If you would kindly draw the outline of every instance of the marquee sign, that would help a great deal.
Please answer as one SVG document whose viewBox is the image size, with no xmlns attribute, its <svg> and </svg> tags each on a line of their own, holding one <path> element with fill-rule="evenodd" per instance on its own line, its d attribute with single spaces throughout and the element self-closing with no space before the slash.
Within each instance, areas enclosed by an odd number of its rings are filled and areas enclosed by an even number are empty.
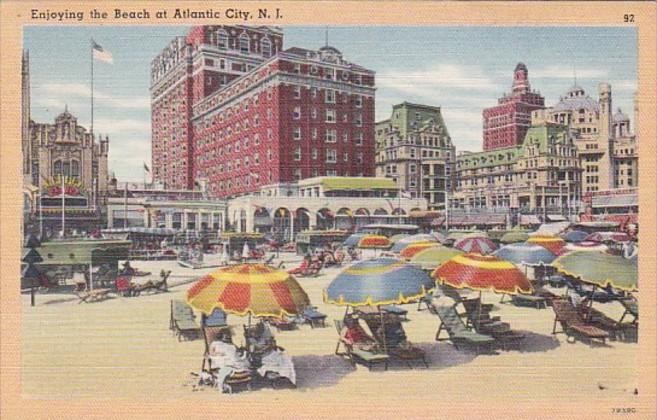
<svg viewBox="0 0 657 420">
<path fill-rule="evenodd" d="M 83 187 L 79 179 L 71 177 L 64 177 L 63 184 L 61 176 L 47 180 L 43 186 L 42 191 L 44 197 L 56 197 L 62 195 L 62 183 L 64 188 L 64 195 L 69 196 L 83 196 Z"/>
</svg>

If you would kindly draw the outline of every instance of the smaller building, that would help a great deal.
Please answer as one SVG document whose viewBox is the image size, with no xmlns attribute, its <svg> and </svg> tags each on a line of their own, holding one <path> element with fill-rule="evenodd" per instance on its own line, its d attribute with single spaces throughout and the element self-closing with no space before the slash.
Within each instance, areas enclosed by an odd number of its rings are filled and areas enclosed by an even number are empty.
<svg viewBox="0 0 657 420">
<path fill-rule="evenodd" d="M 427 200 L 429 209 L 436 210 L 445 208 L 446 198 L 453 187 L 454 167 L 456 152 L 439 107 L 405 102 L 393 106 L 391 118 L 376 123 L 376 176 L 393 179 L 399 188 L 409 193 L 411 197 L 420 197 Z"/>
<path fill-rule="evenodd" d="M 114 184 L 109 193 L 107 211 L 107 228 L 128 228 L 132 227 L 165 228 L 178 230 L 222 232 L 226 224 L 226 200 L 208 199 L 205 192 L 200 190 L 177 190 L 151 189 L 136 183 L 125 183 L 121 185 Z"/>
<path fill-rule="evenodd" d="M 230 229 L 240 232 L 256 232 L 268 233 L 282 240 L 292 240 L 298 232 L 310 229 L 315 230 L 328 230 L 337 229 L 353 231 L 359 227 L 374 223 L 407 223 L 412 211 L 427 210 L 426 200 L 419 198 L 407 198 L 400 196 L 398 187 L 393 180 L 386 178 L 348 177 L 316 177 L 292 183 L 276 184 L 262 187 L 257 193 L 232 199 L 228 202 L 228 217 Z"/>
</svg>

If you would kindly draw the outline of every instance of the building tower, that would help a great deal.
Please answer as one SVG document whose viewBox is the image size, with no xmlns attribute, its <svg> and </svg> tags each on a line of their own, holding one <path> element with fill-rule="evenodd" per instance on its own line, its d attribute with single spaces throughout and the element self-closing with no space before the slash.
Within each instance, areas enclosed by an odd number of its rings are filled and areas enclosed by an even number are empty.
<svg viewBox="0 0 657 420">
<path fill-rule="evenodd" d="M 531 111 L 544 108 L 544 99 L 539 93 L 531 91 L 527 66 L 523 63 L 518 63 L 515 68 L 511 93 L 499 98 L 496 106 L 484 109 L 483 114 L 484 143 L 482 148 L 486 151 L 513 146 L 521 144 L 531 124 Z"/>
<path fill-rule="evenodd" d="M 611 157 L 613 153 L 613 141 L 614 137 L 612 129 L 613 120 L 612 115 L 612 98 L 611 85 L 607 83 L 601 83 L 598 85 L 599 103 L 599 110 L 600 114 L 599 125 L 598 149 L 604 154 L 599 163 L 599 184 L 607 188 L 613 185 L 613 168 L 611 164 Z"/>
</svg>

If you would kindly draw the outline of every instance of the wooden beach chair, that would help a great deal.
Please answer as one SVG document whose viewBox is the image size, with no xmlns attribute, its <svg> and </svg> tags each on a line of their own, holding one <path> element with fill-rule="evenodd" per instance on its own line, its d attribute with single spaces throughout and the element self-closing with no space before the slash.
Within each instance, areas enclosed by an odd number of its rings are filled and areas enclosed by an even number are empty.
<svg viewBox="0 0 657 420">
<path fill-rule="evenodd" d="M 178 341 L 182 341 L 183 338 L 187 340 L 198 338 L 200 327 L 196 322 L 194 313 L 192 309 L 188 304 L 181 300 L 171 300 L 170 328 L 178 339 Z"/>
<path fill-rule="evenodd" d="M 435 337 L 436 341 L 450 340 L 455 348 L 459 350 L 464 345 L 475 348 L 478 354 L 481 347 L 490 347 L 495 343 L 495 339 L 491 336 L 475 332 L 468 329 L 453 305 L 449 306 L 432 304 L 428 307 L 431 313 L 438 316 L 441 322 Z M 448 333 L 449 338 L 441 338 L 440 336 L 443 330 Z"/>
<path fill-rule="evenodd" d="M 86 290 L 78 291 L 76 293 L 79 299 L 79 304 L 83 303 L 87 303 L 98 302 L 109 298 L 109 294 L 112 290 L 108 288 L 103 289 Z"/>
<path fill-rule="evenodd" d="M 465 314 L 468 320 L 467 324 L 477 332 L 483 334 L 489 335 L 494 338 L 504 351 L 511 344 L 518 345 L 521 340 L 525 338 L 525 334 L 512 330 L 508 322 L 502 322 L 499 316 L 489 316 L 493 305 L 487 304 L 482 304 L 480 309 L 480 298 L 462 299 L 462 303 L 466 311 Z"/>
<path fill-rule="evenodd" d="M 412 361 L 422 362 L 428 369 L 428 364 L 426 358 L 426 353 L 421 349 L 413 345 L 408 340 L 399 316 L 391 314 L 384 314 L 383 325 L 382 325 L 380 316 L 371 314 L 363 317 L 379 346 L 387 350 L 388 354 L 399 360 L 404 362 L 408 367 L 413 368 Z"/>
<path fill-rule="evenodd" d="M 336 355 L 347 357 L 353 367 L 358 362 L 365 364 L 370 371 L 375 365 L 383 363 L 384 365 L 384 371 L 388 369 L 389 355 L 382 353 L 377 353 L 360 349 L 342 338 L 342 331 L 344 327 L 344 322 L 341 320 L 334 320 L 335 326 L 339 337 L 335 352 Z M 344 347 L 344 352 L 339 351 L 341 346 Z"/>
<path fill-rule="evenodd" d="M 161 279 L 155 282 L 149 280 L 145 283 L 138 285 L 133 286 L 132 295 L 134 296 L 139 296 L 143 292 L 149 291 L 160 292 L 168 292 L 168 278 L 171 273 L 171 270 L 166 271 L 162 270 L 160 274 Z"/>
<path fill-rule="evenodd" d="M 407 317 L 408 311 L 402 307 L 397 305 L 385 305 L 380 308 L 385 312 L 398 316 L 403 320 L 406 321 L 409 319 Z"/>
<path fill-rule="evenodd" d="M 633 324 L 637 324 L 639 316 L 638 307 L 638 301 L 634 298 L 630 298 L 620 299 L 619 301 L 623 306 L 625 310 L 618 322 L 622 323 L 626 316 L 632 316 L 633 318 L 631 322 Z"/>
<path fill-rule="evenodd" d="M 327 315 L 322 313 L 317 310 L 317 307 L 313 306 L 308 306 L 303 309 L 302 316 L 305 322 L 307 323 L 313 328 L 321 326 L 322 327 L 326 327 L 325 322 Z"/>
<path fill-rule="evenodd" d="M 202 366 L 201 370 L 210 373 L 212 373 L 220 368 L 220 366 L 213 366 L 211 360 L 209 353 L 211 343 L 217 340 L 221 334 L 230 334 L 229 326 L 205 326 L 202 328 L 205 347 Z M 245 369 L 243 370 L 235 371 L 226 378 L 223 385 L 225 391 L 231 394 L 236 388 L 241 386 L 246 387 L 247 390 L 251 391 L 252 375 L 251 370 Z"/>
<path fill-rule="evenodd" d="M 606 339 L 610 336 L 607 332 L 586 322 L 572 303 L 566 299 L 553 300 L 552 307 L 555 313 L 555 317 L 552 334 L 565 333 L 567 336 L 567 341 L 571 343 L 575 342 L 577 338 L 586 338 L 591 346 L 595 340 L 600 340 L 602 344 L 606 344 Z M 562 331 L 557 331 L 558 323 L 562 326 Z"/>
</svg>

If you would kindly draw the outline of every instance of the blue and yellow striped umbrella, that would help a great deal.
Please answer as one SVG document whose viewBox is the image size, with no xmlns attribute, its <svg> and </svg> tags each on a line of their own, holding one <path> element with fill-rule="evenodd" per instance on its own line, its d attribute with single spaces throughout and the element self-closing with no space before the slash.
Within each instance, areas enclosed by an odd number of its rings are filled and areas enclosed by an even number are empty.
<svg viewBox="0 0 657 420">
<path fill-rule="evenodd" d="M 360 262 L 349 267 L 338 274 L 324 291 L 324 301 L 335 305 L 350 306 L 401 304 L 415 300 L 423 296 L 435 287 L 433 280 L 421 269 L 395 258 L 379 258 Z"/>
</svg>

